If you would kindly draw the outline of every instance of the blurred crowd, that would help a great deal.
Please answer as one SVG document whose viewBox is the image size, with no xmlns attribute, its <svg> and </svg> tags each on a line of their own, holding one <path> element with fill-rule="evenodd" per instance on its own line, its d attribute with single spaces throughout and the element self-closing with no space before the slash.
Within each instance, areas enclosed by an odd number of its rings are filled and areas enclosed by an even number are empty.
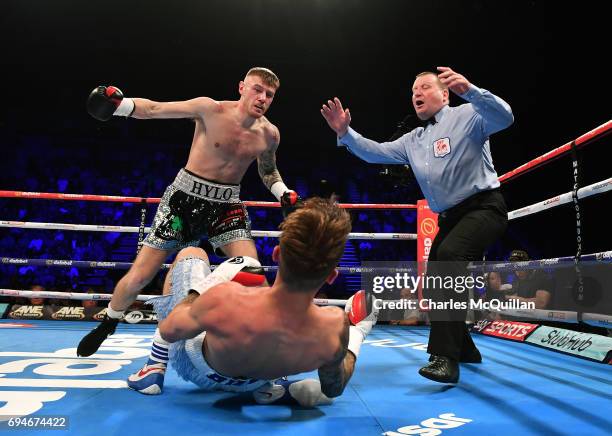
<svg viewBox="0 0 612 436">
<path fill-rule="evenodd" d="M 182 156 L 177 156 L 172 152 L 176 145 L 156 144 L 129 145 L 131 151 L 125 155 L 110 155 L 103 146 L 80 147 L 74 138 L 59 146 L 44 138 L 25 138 L 21 152 L 11 157 L 12 161 L 5 174 L 2 189 L 35 192 L 47 192 L 145 197 L 160 197 L 184 163 Z M 130 262 L 136 254 L 138 235 L 133 233 L 25 229 L 15 228 L 0 228 L 0 257 L 39 259 Z M 357 174 L 347 169 L 319 169 L 305 172 L 298 162 L 279 162 L 279 168 L 286 183 L 304 197 L 315 196 L 332 197 L 343 203 L 407 203 L 419 197 L 415 182 L 399 183 L 397 178 L 381 175 L 382 166 L 363 166 Z M 128 203 L 0 198 L 1 219 L 13 221 L 130 226 L 140 226 L 141 204 Z M 84 292 L 94 286 L 99 292 L 110 292 L 124 271 L 18 265 L 3 263 L 0 267 L 0 287 L 14 289 L 28 289 L 38 285 L 50 291 Z M 415 232 L 416 214 L 414 210 L 358 210 L 353 212 L 353 232 Z M 349 240 L 350 254 L 343 261 L 348 265 L 370 260 L 414 260 L 414 243 L 409 241 Z M 242 200 L 275 201 L 259 178 L 254 167 L 245 176 L 241 191 Z M 276 230 L 282 219 L 279 209 L 249 208 L 253 229 Z M 273 265 L 271 254 L 277 238 L 255 238 L 262 264 Z M 342 277 L 334 284 L 321 291 L 330 298 L 346 296 L 346 277 Z M 142 292 L 159 293 L 164 272 Z M 146 225 L 150 226 L 157 205 L 147 205 Z M 223 261 L 207 249 L 213 263 Z M 203 241 L 203 248 L 211 248 Z M 46 152 L 52 147 L 53 153 Z"/>
</svg>

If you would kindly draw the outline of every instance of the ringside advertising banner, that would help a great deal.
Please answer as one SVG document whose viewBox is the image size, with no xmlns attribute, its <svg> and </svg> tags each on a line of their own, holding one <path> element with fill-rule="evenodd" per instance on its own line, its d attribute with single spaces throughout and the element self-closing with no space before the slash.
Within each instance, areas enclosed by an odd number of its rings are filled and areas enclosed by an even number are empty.
<svg viewBox="0 0 612 436">
<path fill-rule="evenodd" d="M 418 234 L 417 245 L 417 257 L 418 271 L 419 275 L 425 274 L 425 267 L 429 257 L 430 251 L 433 241 L 439 230 L 438 225 L 438 215 L 431 210 L 426 200 L 417 200 L 417 230 Z M 422 290 L 419 286 L 418 293 L 418 297 L 422 299 Z"/>
<path fill-rule="evenodd" d="M 528 337 L 525 341 L 536 345 L 554 350 L 587 358 L 601 362 L 606 362 L 606 357 L 612 350 L 612 338 L 595 334 L 578 332 L 554 327 L 542 326 Z"/>
<path fill-rule="evenodd" d="M 482 334 L 520 342 L 524 342 L 531 333 L 538 328 L 538 325 L 524 322 L 506 321 L 497 320 L 490 323 L 484 328 L 481 331 Z"/>
<path fill-rule="evenodd" d="M 481 333 L 484 329 L 488 327 L 491 322 L 492 321 L 486 320 L 479 320 L 474 324 L 472 325 L 471 330 L 472 332 Z"/>
<path fill-rule="evenodd" d="M 7 318 L 16 319 L 24 319 L 28 320 L 43 319 L 52 319 L 50 317 L 53 312 L 52 306 L 46 305 L 17 305 L 12 306 L 9 310 L 7 314 Z"/>
<path fill-rule="evenodd" d="M 106 309 L 97 307 L 91 308 L 76 306 L 36 305 L 13 305 L 7 313 L 7 318 L 15 319 L 28 320 L 40 319 L 45 320 L 78 321 L 101 321 L 104 317 L 106 313 Z M 132 310 L 127 311 L 122 321 L 128 323 L 134 324 L 139 323 L 145 323 L 149 324 L 157 322 L 156 314 L 151 310 L 143 309 L 139 310 Z"/>
</svg>

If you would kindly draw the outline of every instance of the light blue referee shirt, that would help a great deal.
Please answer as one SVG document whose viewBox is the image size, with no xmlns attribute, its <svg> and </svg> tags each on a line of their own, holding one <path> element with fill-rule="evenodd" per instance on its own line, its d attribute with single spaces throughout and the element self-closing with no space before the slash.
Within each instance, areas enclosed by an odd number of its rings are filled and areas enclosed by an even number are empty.
<svg viewBox="0 0 612 436">
<path fill-rule="evenodd" d="M 490 153 L 489 136 L 511 125 L 513 121 L 512 109 L 506 102 L 486 90 L 470 85 L 469 90 L 460 96 L 469 103 L 454 107 L 445 106 L 435 114 L 436 123 L 414 129 L 395 141 L 380 143 L 367 139 L 349 127 L 348 132 L 338 139 L 338 145 L 347 147 L 353 154 L 370 163 L 389 164 L 409 164 L 431 209 L 435 212 L 440 213 L 456 205 L 476 193 L 496 188 L 500 186 Z"/>
</svg>

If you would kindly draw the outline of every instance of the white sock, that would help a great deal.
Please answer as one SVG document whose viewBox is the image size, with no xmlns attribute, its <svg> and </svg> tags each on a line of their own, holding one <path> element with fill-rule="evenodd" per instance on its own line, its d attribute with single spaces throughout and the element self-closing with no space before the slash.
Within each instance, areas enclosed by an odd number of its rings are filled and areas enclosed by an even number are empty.
<svg viewBox="0 0 612 436">
<path fill-rule="evenodd" d="M 167 364 L 169 359 L 168 355 L 169 343 L 162 338 L 158 329 L 156 329 L 150 354 L 149 359 L 155 362 Z"/>
<path fill-rule="evenodd" d="M 321 405 L 329 405 L 334 401 L 322 393 L 320 381 L 315 379 L 306 379 L 297 381 L 278 380 L 275 382 L 270 382 L 253 392 L 253 397 L 258 404 L 292 404 L 296 401 L 300 406 L 309 408 Z"/>
<path fill-rule="evenodd" d="M 112 308 L 109 302 L 106 313 L 109 318 L 115 319 L 119 319 L 123 318 L 125 311 L 126 310 L 115 311 L 117 310 L 112 309 Z"/>
<path fill-rule="evenodd" d="M 321 388 L 320 381 L 313 379 L 305 379 L 290 384 L 288 388 L 290 394 L 301 406 L 311 408 L 320 405 L 328 405 L 334 401 L 322 393 Z"/>
</svg>

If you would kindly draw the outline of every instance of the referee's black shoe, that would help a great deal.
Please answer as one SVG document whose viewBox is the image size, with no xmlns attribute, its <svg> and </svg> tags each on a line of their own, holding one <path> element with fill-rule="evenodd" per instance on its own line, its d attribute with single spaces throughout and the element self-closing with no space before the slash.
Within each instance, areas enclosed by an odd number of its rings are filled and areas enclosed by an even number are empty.
<svg viewBox="0 0 612 436">
<path fill-rule="evenodd" d="M 436 355 L 432 355 L 433 359 L 430 363 L 419 370 L 419 374 L 424 377 L 437 382 L 454 384 L 458 382 L 459 378 L 459 367 L 458 362 L 447 357 Z"/>
</svg>

